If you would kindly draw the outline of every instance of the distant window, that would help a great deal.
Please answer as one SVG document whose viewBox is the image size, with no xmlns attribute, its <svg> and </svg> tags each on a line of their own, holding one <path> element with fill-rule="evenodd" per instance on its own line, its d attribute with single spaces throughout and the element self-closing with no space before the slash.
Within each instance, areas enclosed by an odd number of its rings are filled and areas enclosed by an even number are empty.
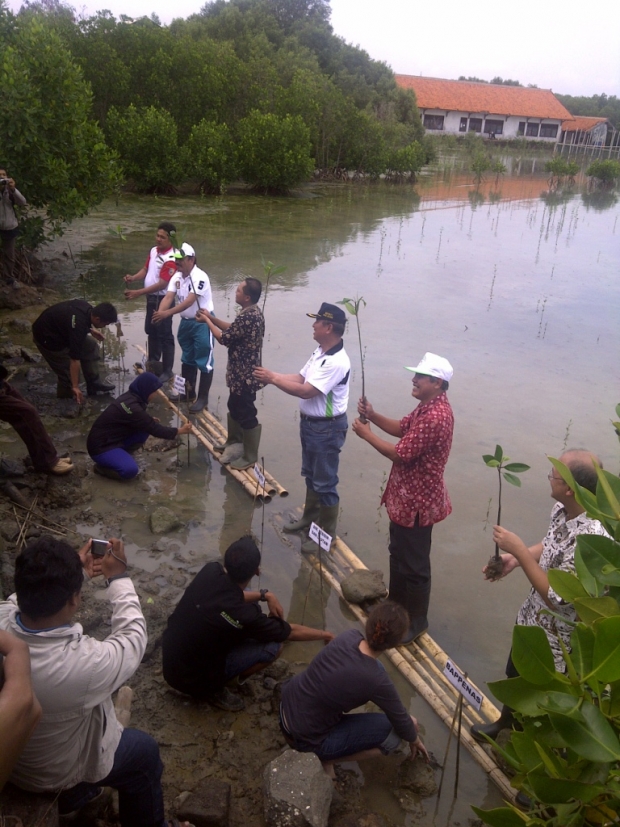
<svg viewBox="0 0 620 827">
<path fill-rule="evenodd" d="M 525 132 L 526 123 L 524 122 L 519 122 L 518 126 L 517 135 L 518 136 L 524 136 Z"/>
<path fill-rule="evenodd" d="M 554 124 L 541 124 L 539 136 L 542 138 L 556 138 L 558 130 L 558 125 Z"/>
<path fill-rule="evenodd" d="M 444 116 L 438 115 L 424 115 L 424 128 L 431 130 L 444 130 Z"/>
<path fill-rule="evenodd" d="M 459 132 L 466 132 L 467 130 L 467 117 L 461 117 L 460 122 L 459 128 Z"/>
<path fill-rule="evenodd" d="M 529 137 L 538 137 L 539 133 L 539 123 L 528 123 L 526 129 L 526 135 Z"/>
<path fill-rule="evenodd" d="M 469 131 L 480 133 L 482 130 L 482 118 L 469 118 Z"/>
<path fill-rule="evenodd" d="M 488 134 L 501 135 L 503 131 L 503 126 L 504 122 L 500 120 L 492 119 L 486 119 L 484 127 L 484 132 Z"/>
</svg>

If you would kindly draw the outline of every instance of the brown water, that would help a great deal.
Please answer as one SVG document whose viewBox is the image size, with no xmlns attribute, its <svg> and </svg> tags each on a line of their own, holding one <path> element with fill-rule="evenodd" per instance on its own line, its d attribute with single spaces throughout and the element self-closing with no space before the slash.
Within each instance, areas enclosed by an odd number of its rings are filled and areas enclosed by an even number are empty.
<svg viewBox="0 0 620 827">
<path fill-rule="evenodd" d="M 410 374 L 404 370 L 429 350 L 449 358 L 455 371 L 449 394 L 456 418 L 455 439 L 446 475 L 454 513 L 434 529 L 430 634 L 478 684 L 502 677 L 516 611 L 528 590 L 520 571 L 499 584 L 484 583 L 480 571 L 493 547 L 486 517 L 496 510 L 496 476 L 480 459 L 499 442 L 514 460 L 532 465 L 519 490 L 506 485 L 502 522 L 532 544 L 546 531 L 550 507 L 547 454 L 558 456 L 565 446 L 584 446 L 599 453 L 608 468 L 618 469 L 618 443 L 609 422 L 618 401 L 620 293 L 618 282 L 620 208 L 613 198 L 548 194 L 546 180 L 530 175 L 487 184 L 477 193 L 466 179 L 454 176 L 424 179 L 417 188 L 382 186 L 317 186 L 303 198 L 265 198 L 232 195 L 219 198 L 124 198 L 117 204 L 110 202 L 72 228 L 59 246 L 70 245 L 78 273 L 88 273 L 69 292 L 118 302 L 128 343 L 126 366 L 141 357 L 133 345 L 144 344 L 142 301 L 124 302 L 122 276 L 141 267 L 160 219 L 174 220 L 212 280 L 217 315 L 229 319 L 234 311 L 234 286 L 247 275 L 262 277 L 261 256 L 287 268 L 268 288 L 264 365 L 281 372 L 297 372 L 313 349 L 311 320 L 304 314 L 317 311 L 321 302 L 362 295 L 368 304 L 361 313 L 368 398 L 378 411 L 398 418 L 412 410 Z M 263 585 L 278 593 L 292 621 L 321 624 L 321 603 L 326 603 L 327 627 L 338 633 L 351 624 L 334 595 L 314 581 L 308 596 L 308 570 L 299 552 L 299 539 L 283 539 L 276 527 L 303 499 L 296 401 L 271 387 L 258 395 L 264 464 L 290 492 L 290 499 L 271 502 L 262 512 L 226 473 L 193 444 L 189 465 L 146 486 L 138 481 L 123 487 L 118 522 L 136 566 L 152 570 L 157 565 L 143 549 L 153 542 L 145 517 L 162 500 L 196 523 L 177 542 L 197 552 L 196 564 L 219 553 L 250 526 L 263 540 Z M 388 520 L 378 504 L 390 464 L 350 432 L 340 463 L 341 514 L 338 532 L 369 567 L 386 568 Z M 497 805 L 500 796 L 467 755 L 462 761 L 460 795 L 452 810 L 452 758 L 437 815 L 434 798 L 421 804 L 417 816 L 403 814 L 390 797 L 384 767 L 367 764 L 365 794 L 399 824 L 467 823 L 470 803 Z M 429 707 L 398 679 L 399 688 L 426 730 L 426 743 L 441 758 L 448 733 Z M 218 347 L 210 408 L 226 419 L 225 350 Z M 351 324 L 345 340 L 353 364 L 351 417 L 362 386 L 355 327 Z M 294 644 L 288 649 L 291 659 L 308 660 L 316 650 L 314 644 Z M 102 481 L 102 499 L 121 495 L 116 484 Z M 125 230 L 125 243 L 107 232 L 119 224 Z"/>
</svg>

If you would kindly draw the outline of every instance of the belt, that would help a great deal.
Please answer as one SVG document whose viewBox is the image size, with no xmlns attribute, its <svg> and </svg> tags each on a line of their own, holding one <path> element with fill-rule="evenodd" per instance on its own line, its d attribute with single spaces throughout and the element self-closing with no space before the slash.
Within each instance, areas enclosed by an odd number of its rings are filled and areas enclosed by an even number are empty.
<svg viewBox="0 0 620 827">
<path fill-rule="evenodd" d="M 305 415 L 304 413 L 300 413 L 300 418 L 303 420 L 324 422 L 322 421 L 336 421 L 340 420 L 346 416 L 346 412 L 333 417 L 317 417 Z"/>
</svg>

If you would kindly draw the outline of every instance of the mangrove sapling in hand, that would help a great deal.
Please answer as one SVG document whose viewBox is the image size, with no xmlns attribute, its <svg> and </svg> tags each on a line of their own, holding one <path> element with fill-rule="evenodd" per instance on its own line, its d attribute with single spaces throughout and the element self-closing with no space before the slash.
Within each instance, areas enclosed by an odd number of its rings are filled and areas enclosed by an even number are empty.
<svg viewBox="0 0 620 827">
<path fill-rule="evenodd" d="M 261 256 L 261 260 L 265 281 L 263 296 L 263 303 L 261 312 L 264 313 L 270 278 L 283 273 L 286 269 L 286 265 L 275 265 L 270 261 L 265 261 L 264 257 Z"/>
<path fill-rule="evenodd" d="M 521 480 L 516 475 L 529 470 L 530 466 L 522 463 L 509 462 L 510 458 L 504 454 L 501 446 L 497 444 L 494 455 L 483 455 L 483 460 L 488 467 L 497 469 L 499 486 L 498 497 L 498 509 L 496 525 L 501 525 L 502 497 L 502 478 L 510 484 L 519 487 L 521 486 Z M 501 578 L 503 570 L 503 561 L 499 553 L 499 546 L 495 542 L 495 553 L 488 561 L 485 573 L 486 580 L 496 581 Z"/>
<path fill-rule="evenodd" d="M 364 359 L 359 318 L 359 311 L 362 304 L 366 307 L 366 303 L 362 296 L 354 299 L 346 298 L 336 303 L 340 305 L 344 305 L 350 315 L 355 317 L 357 326 L 360 356 L 362 383 L 362 399 L 365 405 L 366 403 L 365 386 Z M 360 418 L 361 423 L 367 423 L 367 418 L 361 413 Z"/>
</svg>

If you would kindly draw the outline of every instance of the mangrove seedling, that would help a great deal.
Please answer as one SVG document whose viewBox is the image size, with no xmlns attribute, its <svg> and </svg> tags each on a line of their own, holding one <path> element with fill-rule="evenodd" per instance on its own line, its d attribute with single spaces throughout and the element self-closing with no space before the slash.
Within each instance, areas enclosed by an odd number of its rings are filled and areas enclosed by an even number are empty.
<svg viewBox="0 0 620 827">
<path fill-rule="evenodd" d="M 483 455 L 483 460 L 488 467 L 497 469 L 499 486 L 498 499 L 497 525 L 501 525 L 502 497 L 502 478 L 508 483 L 517 487 L 521 487 L 521 479 L 515 475 L 529 470 L 530 466 L 523 463 L 510 462 L 510 457 L 504 455 L 501 445 L 496 445 L 495 455 Z M 486 575 L 487 579 L 494 581 L 500 579 L 503 568 L 503 563 L 499 553 L 499 548 L 496 542 L 494 555 L 488 560 Z"/>
<path fill-rule="evenodd" d="M 270 261 L 265 261 L 264 257 L 261 256 L 261 261 L 263 269 L 263 272 L 265 279 L 263 298 L 262 312 L 264 313 L 267 295 L 270 279 L 273 276 L 279 275 L 286 270 L 286 265 L 275 265 Z"/>
<path fill-rule="evenodd" d="M 354 299 L 348 298 L 344 298 L 336 304 L 344 306 L 351 316 L 355 317 L 357 326 L 360 356 L 362 384 L 362 400 L 366 404 L 365 386 L 364 357 L 362 343 L 361 332 L 359 320 L 359 311 L 362 304 L 366 307 L 366 303 L 362 296 Z M 360 419 L 363 423 L 367 422 L 366 416 L 361 415 Z"/>
</svg>

